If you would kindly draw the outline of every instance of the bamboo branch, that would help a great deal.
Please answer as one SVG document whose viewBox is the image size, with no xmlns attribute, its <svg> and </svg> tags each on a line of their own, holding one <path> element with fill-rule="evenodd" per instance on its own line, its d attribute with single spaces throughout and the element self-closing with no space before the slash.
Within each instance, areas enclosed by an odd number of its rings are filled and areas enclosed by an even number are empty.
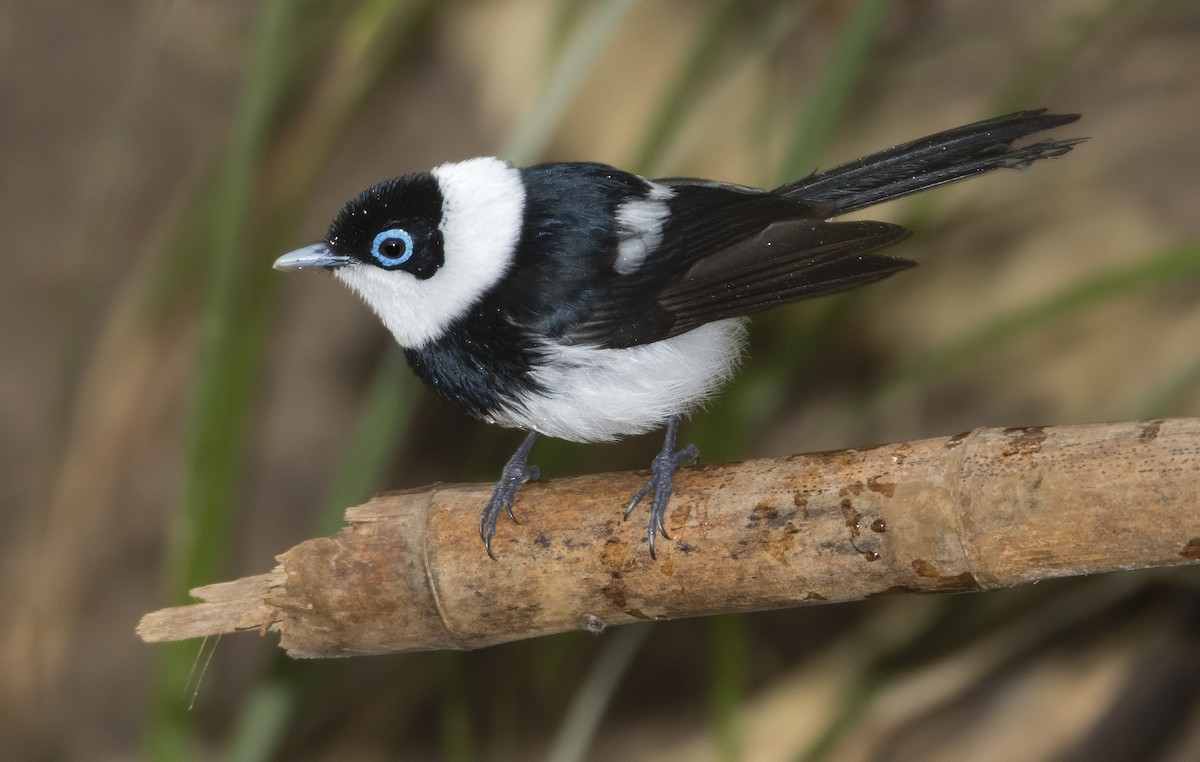
<svg viewBox="0 0 1200 762">
<path fill-rule="evenodd" d="M 644 514 L 622 521 L 623 501 L 644 482 L 645 473 L 611 473 L 527 484 L 516 501 L 520 525 L 502 521 L 495 539 L 498 561 L 487 558 L 476 531 L 476 518 L 491 485 L 449 485 L 381 495 L 347 512 L 348 527 L 331 537 L 308 540 L 281 555 L 273 572 L 191 591 L 204 602 L 145 615 L 137 630 L 146 641 L 168 641 L 250 629 L 279 631 L 283 648 L 294 657 L 323 657 L 447 648 L 468 649 L 573 629 L 594 630 L 623 623 L 841 601 L 896 594 L 990 590 L 1055 577 L 1200 561 L 1200 418 L 1093 425 L 979 430 L 955 436 L 843 451 L 688 468 L 679 473 L 666 519 L 673 540 L 660 542 L 657 562 L 646 551 Z"/>
</svg>

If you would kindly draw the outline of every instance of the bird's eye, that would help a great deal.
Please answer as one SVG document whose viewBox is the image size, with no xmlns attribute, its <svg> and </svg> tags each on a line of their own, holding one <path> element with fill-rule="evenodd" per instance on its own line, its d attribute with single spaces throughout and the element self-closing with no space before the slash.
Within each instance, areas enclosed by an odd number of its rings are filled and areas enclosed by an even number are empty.
<svg viewBox="0 0 1200 762">
<path fill-rule="evenodd" d="M 371 249 L 372 257 L 382 266 L 386 268 L 395 268 L 406 262 L 412 257 L 414 245 L 411 235 L 402 228 L 391 228 L 378 233 L 374 238 Z"/>
</svg>

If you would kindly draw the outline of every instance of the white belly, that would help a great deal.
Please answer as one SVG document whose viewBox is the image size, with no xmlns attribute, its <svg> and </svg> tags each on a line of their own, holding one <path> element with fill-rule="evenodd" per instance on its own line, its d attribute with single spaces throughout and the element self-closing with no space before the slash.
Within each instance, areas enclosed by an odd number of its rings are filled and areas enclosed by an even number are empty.
<svg viewBox="0 0 1200 762">
<path fill-rule="evenodd" d="M 736 370 L 743 346 L 744 330 L 742 319 L 730 319 L 707 324 L 682 335 L 650 344 L 621 349 L 557 346 L 548 348 L 545 362 L 537 367 L 532 376 L 544 388 L 555 392 L 526 396 L 495 416 L 495 423 L 538 432 L 551 437 L 583 442 L 609 441 L 627 435 L 640 434 L 660 427 L 673 415 L 686 413 L 701 405 L 719 389 Z"/>
</svg>

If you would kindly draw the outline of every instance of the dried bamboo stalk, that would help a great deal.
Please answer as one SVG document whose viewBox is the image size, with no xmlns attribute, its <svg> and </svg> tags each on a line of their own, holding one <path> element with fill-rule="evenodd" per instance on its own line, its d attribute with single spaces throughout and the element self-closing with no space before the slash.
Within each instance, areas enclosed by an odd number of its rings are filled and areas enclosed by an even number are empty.
<svg viewBox="0 0 1200 762">
<path fill-rule="evenodd" d="M 573 629 L 595 630 L 622 623 L 860 599 L 883 595 L 991 590 L 1052 577 L 1191 563 L 1200 560 L 1200 419 L 1172 419 L 1095 425 L 980 430 L 948 437 L 859 449 L 687 468 L 678 475 L 666 522 L 674 541 L 660 541 L 657 562 L 647 553 L 643 512 L 623 522 L 623 501 L 644 482 L 645 473 L 611 473 L 527 484 L 516 501 L 520 525 L 502 521 L 494 543 L 499 561 L 487 558 L 476 531 L 476 517 L 492 485 L 449 485 L 381 495 L 347 512 L 348 527 L 331 537 L 309 540 L 280 555 L 274 572 L 192 590 L 204 603 L 156 611 L 144 617 L 137 631 L 147 641 L 176 640 L 248 629 L 279 631 L 282 646 L 294 657 L 324 657 L 447 648 L 468 649 Z"/>
</svg>

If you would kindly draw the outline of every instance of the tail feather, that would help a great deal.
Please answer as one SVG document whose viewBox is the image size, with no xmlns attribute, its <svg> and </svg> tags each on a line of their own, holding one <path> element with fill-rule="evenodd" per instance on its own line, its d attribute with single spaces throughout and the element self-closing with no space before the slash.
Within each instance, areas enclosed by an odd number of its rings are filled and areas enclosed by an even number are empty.
<svg viewBox="0 0 1200 762">
<path fill-rule="evenodd" d="M 1020 147 L 1011 144 L 1026 136 L 1077 121 L 1079 114 L 1049 114 L 1043 109 L 1015 113 L 975 123 L 929 136 L 882 151 L 777 188 L 775 193 L 812 202 L 824 202 L 833 206 L 836 216 L 1001 168 L 1023 169 L 1036 160 L 1062 155 L 1087 138 L 1047 139 Z"/>
</svg>

